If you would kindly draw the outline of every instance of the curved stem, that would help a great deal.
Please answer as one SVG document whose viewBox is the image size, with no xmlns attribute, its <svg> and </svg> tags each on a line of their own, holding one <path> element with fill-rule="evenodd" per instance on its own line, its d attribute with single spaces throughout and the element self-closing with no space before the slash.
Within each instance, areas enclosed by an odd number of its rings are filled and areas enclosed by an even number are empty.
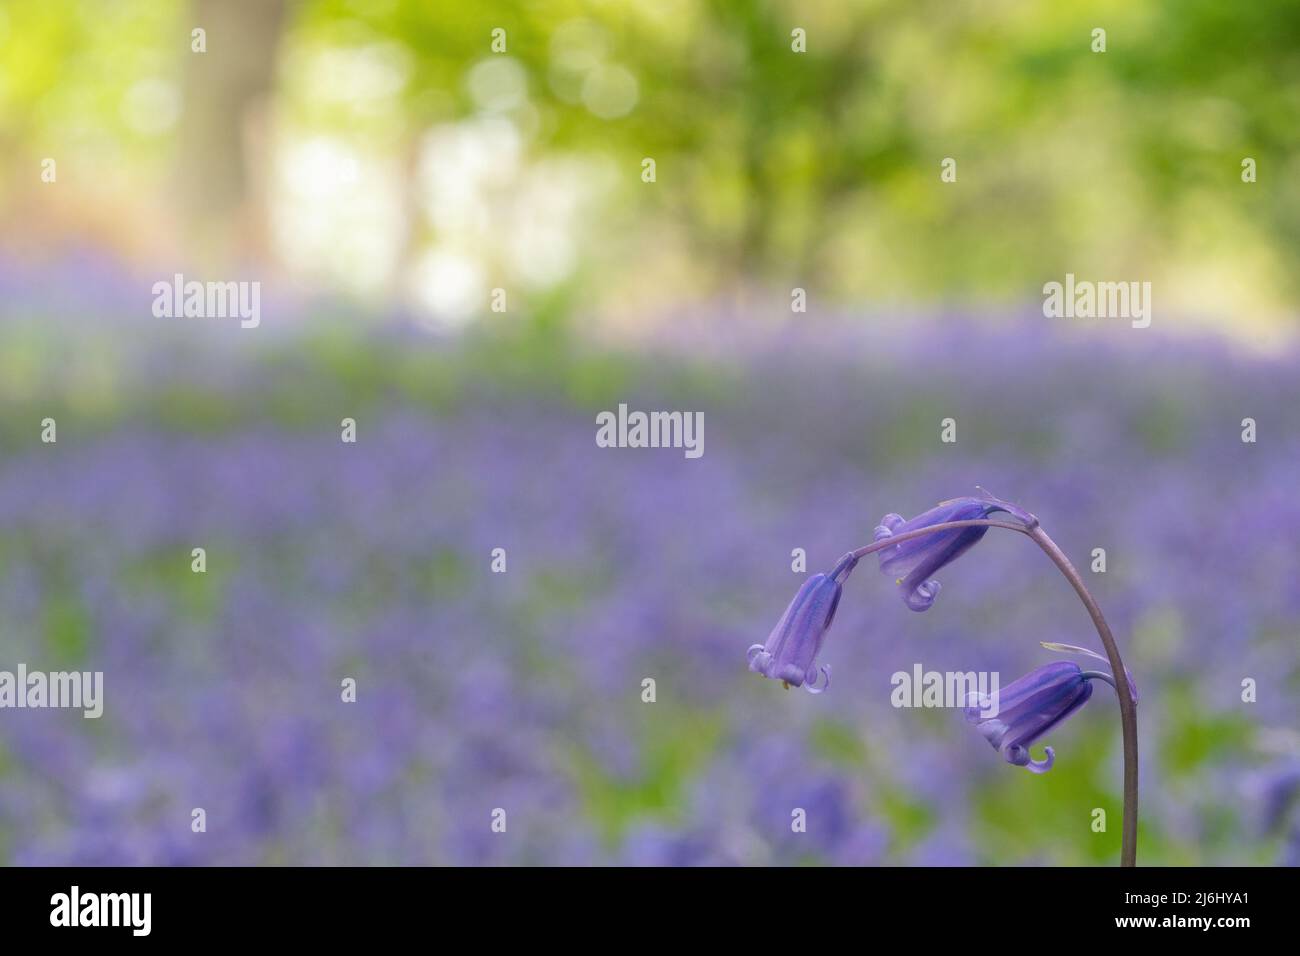
<svg viewBox="0 0 1300 956">
<path fill-rule="evenodd" d="M 1136 865 L 1137 824 L 1138 820 L 1138 751 L 1136 707 L 1125 667 L 1111 631 L 1098 605 L 1084 583 L 1082 577 L 1059 547 L 1039 526 L 1026 532 L 1053 562 L 1071 584 L 1087 610 L 1104 647 L 1111 668 L 1119 706 L 1122 729 L 1124 771 L 1121 866 L 1131 867 Z"/>
<path fill-rule="evenodd" d="M 1121 717 L 1124 768 L 1121 866 L 1131 867 L 1136 865 L 1137 820 L 1138 816 L 1138 766 L 1136 708 L 1126 670 L 1111 631 L 1097 603 L 1085 585 L 1081 576 L 1063 552 L 1034 519 L 1027 523 L 1012 522 L 989 519 L 972 519 L 941 523 L 891 536 L 850 552 L 845 558 L 850 559 L 843 573 L 845 578 L 860 558 L 911 539 L 948 530 L 971 527 L 993 527 L 1020 532 L 1031 538 L 1057 567 L 1073 588 L 1087 610 L 1102 643 L 1112 670 Z"/>
</svg>

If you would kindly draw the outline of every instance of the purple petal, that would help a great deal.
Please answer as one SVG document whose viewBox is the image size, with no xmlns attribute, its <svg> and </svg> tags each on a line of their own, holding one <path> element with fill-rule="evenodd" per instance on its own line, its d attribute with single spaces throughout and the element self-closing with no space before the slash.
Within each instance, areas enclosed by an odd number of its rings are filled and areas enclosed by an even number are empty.
<svg viewBox="0 0 1300 956">
<path fill-rule="evenodd" d="M 807 681 L 804 685 L 804 689 L 813 694 L 821 694 L 829 688 L 830 680 L 830 665 L 822 665 L 820 670 L 824 678 L 823 683 L 819 686 L 815 686 L 817 673 L 815 668 L 810 670 L 807 676 Z"/>
</svg>

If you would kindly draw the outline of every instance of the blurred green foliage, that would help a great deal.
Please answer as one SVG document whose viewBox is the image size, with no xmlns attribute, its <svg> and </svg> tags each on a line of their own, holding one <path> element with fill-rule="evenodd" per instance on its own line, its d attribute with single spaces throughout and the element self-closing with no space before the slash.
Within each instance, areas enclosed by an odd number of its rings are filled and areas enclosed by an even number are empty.
<svg viewBox="0 0 1300 956">
<path fill-rule="evenodd" d="M 1300 7 L 1287 3 L 1224 4 L 1213 0 L 1101 1 L 1085 5 L 1030 5 L 938 0 L 884 2 L 523 0 L 484 3 L 414 0 L 301 0 L 286 7 L 272 97 L 277 136 L 334 136 L 387 163 L 385 175 L 416 175 L 421 140 L 429 129 L 488 116 L 513 124 L 540 178 L 557 175 L 545 160 L 578 160 L 598 205 L 584 214 L 575 262 L 527 290 L 528 309 L 556 308 L 559 319 L 717 294 L 740 285 L 809 289 L 813 300 L 999 304 L 1037 300 L 1042 283 L 1065 273 L 1155 280 L 1163 307 L 1205 311 L 1240 331 L 1293 312 L 1300 252 L 1300 162 L 1294 118 L 1300 110 Z M 206 3 L 57 1 L 0 4 L 0 142 L 15 165 L 50 153 L 93 165 L 97 188 L 149 192 L 164 206 L 173 183 L 167 172 L 185 125 L 146 133 L 139 128 L 140 81 L 154 79 L 183 90 L 191 27 L 214 9 Z M 500 244 L 512 242 L 513 223 L 495 219 L 486 226 Z M 0 204 L 30 170 L 0 175 Z M 442 225 L 416 222 L 413 241 L 436 240 Z M 957 182 L 939 181 L 944 157 L 957 160 Z M 1258 183 L 1241 182 L 1243 158 L 1258 163 Z M 657 161 L 656 183 L 640 181 L 644 157 Z M 791 50 L 795 29 L 806 31 L 806 53 Z M 1095 28 L 1106 30 L 1106 52 L 1092 51 Z M 497 29 L 505 31 L 505 52 L 490 48 Z M 214 31 L 211 56 L 232 38 Z M 512 66 L 475 73 L 493 58 Z"/>
</svg>

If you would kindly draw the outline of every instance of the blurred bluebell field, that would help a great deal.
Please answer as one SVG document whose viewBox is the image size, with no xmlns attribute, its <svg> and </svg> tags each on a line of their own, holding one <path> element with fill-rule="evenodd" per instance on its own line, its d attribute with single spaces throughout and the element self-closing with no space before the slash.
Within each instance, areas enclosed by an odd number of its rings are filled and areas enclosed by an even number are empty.
<svg viewBox="0 0 1300 956">
<path fill-rule="evenodd" d="M 741 339 L 685 329 L 635 353 L 515 332 L 436 341 L 392 325 L 287 336 L 259 352 L 241 352 L 239 332 L 155 339 L 121 334 L 132 324 L 18 318 L 40 314 L 40 294 L 8 281 L 6 381 L 35 383 L 6 405 L 0 479 L 0 592 L 7 662 L 105 672 L 105 715 L 10 709 L 0 721 L 0 852 L 8 863 L 603 864 L 1109 864 L 1118 854 L 1120 758 L 1117 710 L 1109 692 L 1049 736 L 1057 766 L 1041 777 L 1007 765 L 954 710 L 894 709 L 889 678 L 897 670 L 999 670 L 1005 682 L 1052 658 L 1039 641 L 1096 645 L 1088 619 L 1065 583 L 1031 543 L 997 530 L 945 572 L 943 594 L 925 615 L 910 613 L 870 559 L 849 581 L 821 658 L 834 668 L 830 691 L 814 697 L 747 672 L 745 648 L 763 640 L 805 575 L 791 572 L 792 549 L 805 548 L 811 573 L 866 542 L 884 512 L 913 513 L 979 485 L 1032 509 L 1082 569 L 1102 546 L 1108 570 L 1088 575 L 1141 689 L 1141 863 L 1266 864 L 1294 857 L 1298 657 L 1296 434 L 1286 410 L 1300 402 L 1297 358 L 1242 357 L 1216 341 L 1172 340 L 1152 332 L 1136 346 L 1030 319 L 988 329 L 953 316 L 787 326 Z M 595 415 L 619 404 L 704 412 L 705 451 L 597 448 Z M 59 313 L 123 307 L 110 281 L 96 291 L 86 273 Z M 58 443 L 40 443 L 39 420 L 57 419 Z M 1259 441 L 1242 443 L 1242 418 L 1257 417 Z M 942 418 L 957 420 L 957 442 L 938 441 Z M 191 548 L 206 548 L 207 573 L 191 572 Z M 342 418 L 357 419 L 357 443 L 340 441 Z M 207 833 L 190 831 L 194 807 L 206 810 Z M 806 811 L 807 833 L 791 832 L 792 809 Z M 506 573 L 491 573 L 492 549 L 505 549 Z M 1094 807 L 1108 812 L 1106 833 L 1092 831 Z M 356 679 L 356 703 L 340 699 L 346 677 Z M 655 679 L 656 702 L 642 702 L 643 679 Z M 506 833 L 490 829 L 495 809 L 506 810 Z M 1257 701 L 1243 703 L 1243 679 L 1257 684 Z"/>
<path fill-rule="evenodd" d="M 1041 777 L 1007 764 L 958 710 L 892 707 L 893 673 L 997 671 L 1004 685 L 1055 658 L 1041 642 L 1096 646 L 1088 615 L 1031 541 L 997 530 L 945 571 L 935 607 L 913 614 L 871 559 L 849 579 L 819 662 L 832 667 L 830 691 L 817 697 L 749 672 L 746 649 L 765 640 L 804 579 L 871 540 L 878 522 L 983 488 L 1036 514 L 1089 580 L 1140 688 L 1141 864 L 1300 864 L 1300 419 L 1298 111 L 1300 6 L 1191 0 L 1092 5 L 882 2 L 533 0 L 433 4 L 424 0 L 56 0 L 0 5 L 0 670 L 103 671 L 105 711 L 0 708 L 0 862 L 11 864 L 1107 864 L 1119 858 L 1121 761 L 1118 712 L 1108 688 L 1048 736 L 1057 764 Z M 597 420 L 621 407 L 703 415 L 703 451 L 599 447 Z M 257 317 L 156 301 L 176 278 L 257 294 Z M 1143 289 L 1142 307 L 1095 317 L 1051 298 L 1078 279 L 1089 289 Z"/>
</svg>

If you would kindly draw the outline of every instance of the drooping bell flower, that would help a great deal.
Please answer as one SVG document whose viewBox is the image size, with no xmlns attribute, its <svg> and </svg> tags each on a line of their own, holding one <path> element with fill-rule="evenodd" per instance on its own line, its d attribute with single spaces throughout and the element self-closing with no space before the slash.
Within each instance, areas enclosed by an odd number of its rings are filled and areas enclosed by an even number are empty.
<svg viewBox="0 0 1300 956">
<path fill-rule="evenodd" d="M 1086 703 L 1092 695 L 1094 679 L 1112 680 L 1108 674 L 1083 670 L 1074 662 L 1055 662 L 1038 668 L 1001 689 L 997 699 L 971 693 L 965 712 L 966 718 L 1009 763 L 1042 774 L 1054 764 L 1054 749 L 1045 747 L 1046 758 L 1042 761 L 1031 758 L 1030 745 L 1058 725 Z"/>
<path fill-rule="evenodd" d="M 769 678 L 781 680 L 787 686 L 803 686 L 812 693 L 820 693 L 829 686 L 830 669 L 827 664 L 820 667 L 822 683 L 817 683 L 819 669 L 815 661 L 835 614 L 842 591 L 842 584 L 859 559 L 846 554 L 829 574 L 814 574 L 805 581 L 764 644 L 754 644 L 747 650 L 749 669 Z"/>
<path fill-rule="evenodd" d="M 906 605 L 914 611 L 925 611 L 932 605 L 940 589 L 940 583 L 931 576 L 967 551 L 985 535 L 987 527 L 967 527 L 920 536 L 878 551 L 882 572 L 894 578 Z M 1038 522 L 1033 515 L 1014 505 L 982 492 L 981 495 L 948 500 L 909 520 L 892 513 L 884 516 L 874 533 L 875 540 L 880 541 L 904 533 L 952 521 L 984 519 L 997 512 L 1004 512 L 1031 526 Z"/>
</svg>

